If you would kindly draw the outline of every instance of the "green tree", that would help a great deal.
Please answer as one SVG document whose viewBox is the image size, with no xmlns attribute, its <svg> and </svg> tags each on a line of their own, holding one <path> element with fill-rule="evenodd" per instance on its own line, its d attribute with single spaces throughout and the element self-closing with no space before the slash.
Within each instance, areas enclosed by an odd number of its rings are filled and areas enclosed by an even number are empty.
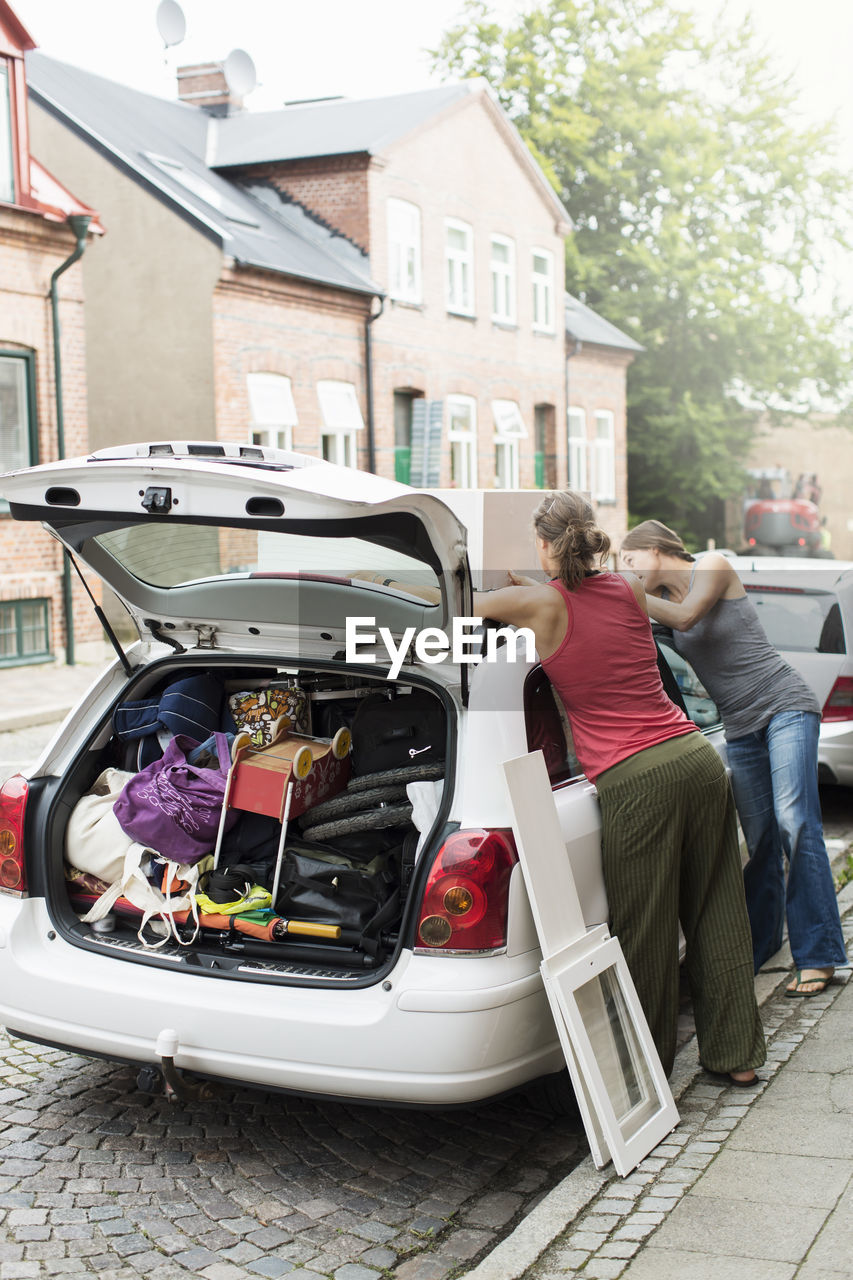
<svg viewBox="0 0 853 1280">
<path fill-rule="evenodd" d="M 853 185 L 836 160 L 834 127 L 798 120 L 794 83 L 776 71 L 749 24 L 702 37 L 693 18 L 670 0 L 548 0 L 503 25 L 494 19 L 485 0 L 468 0 L 458 23 L 446 32 L 432 60 L 448 76 L 484 76 L 566 204 L 576 228 L 567 245 L 566 287 L 646 347 L 629 371 L 629 506 L 635 517 L 660 517 L 697 543 L 713 532 L 720 499 L 740 493 L 752 433 L 761 408 L 777 414 L 805 413 L 813 396 L 838 394 L 849 369 L 843 334 L 849 316 L 836 298 L 818 312 L 812 301 L 819 284 L 826 291 L 828 251 L 843 245 L 853 206 Z"/>
</svg>

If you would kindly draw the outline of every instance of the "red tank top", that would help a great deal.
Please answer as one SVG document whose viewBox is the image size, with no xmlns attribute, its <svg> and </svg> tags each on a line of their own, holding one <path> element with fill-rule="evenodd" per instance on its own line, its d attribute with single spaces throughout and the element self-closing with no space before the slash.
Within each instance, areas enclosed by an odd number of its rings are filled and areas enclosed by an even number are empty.
<svg viewBox="0 0 853 1280">
<path fill-rule="evenodd" d="M 594 781 L 599 774 L 636 753 L 674 737 L 693 732 L 696 727 L 665 693 L 657 666 L 656 652 L 648 618 L 640 607 L 629 584 L 619 574 L 604 572 L 587 577 L 577 589 L 571 592 L 557 579 L 549 584 L 562 594 L 568 610 L 568 627 L 559 648 L 541 664 L 563 701 L 573 731 L 575 753 L 588 778 Z"/>
</svg>

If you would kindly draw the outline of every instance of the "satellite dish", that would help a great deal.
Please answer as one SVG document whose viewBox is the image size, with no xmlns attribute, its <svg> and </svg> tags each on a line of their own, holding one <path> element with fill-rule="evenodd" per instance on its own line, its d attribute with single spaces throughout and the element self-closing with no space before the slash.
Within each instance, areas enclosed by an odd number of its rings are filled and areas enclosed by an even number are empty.
<svg viewBox="0 0 853 1280">
<path fill-rule="evenodd" d="M 242 99 L 253 91 L 257 84 L 257 74 L 253 60 L 244 50 L 237 48 L 230 52 L 224 62 L 224 74 L 229 88 L 236 97 Z"/>
<path fill-rule="evenodd" d="M 180 4 L 175 0 L 162 0 L 157 9 L 156 18 L 157 27 L 166 48 L 182 43 L 186 33 L 186 19 Z"/>
</svg>

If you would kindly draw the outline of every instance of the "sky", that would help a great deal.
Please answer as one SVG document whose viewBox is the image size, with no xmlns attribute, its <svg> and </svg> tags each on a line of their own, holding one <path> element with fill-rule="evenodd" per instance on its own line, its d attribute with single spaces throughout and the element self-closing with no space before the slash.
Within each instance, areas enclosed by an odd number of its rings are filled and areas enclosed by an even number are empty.
<svg viewBox="0 0 853 1280">
<path fill-rule="evenodd" d="M 342 94 L 349 97 L 379 96 L 425 87 L 440 82 L 430 74 L 426 49 L 437 44 L 443 32 L 461 12 L 462 0 L 294 0 L 180 0 L 187 24 L 183 43 L 166 50 L 156 24 L 158 0 L 11 0 L 12 7 L 44 53 L 162 97 L 175 97 L 175 69 L 180 65 L 225 58 L 233 48 L 243 48 L 255 63 L 258 85 L 245 102 L 250 111 L 272 110 L 291 100 Z M 726 0 L 726 12 L 735 25 L 750 11 L 760 36 L 778 60 L 779 69 L 794 74 L 802 116 L 811 121 L 838 114 L 842 159 L 853 168 L 853 0 Z M 724 0 L 681 0 L 705 23 L 721 8 Z M 523 0 L 493 0 L 492 9 L 502 17 L 529 7 Z"/>
</svg>

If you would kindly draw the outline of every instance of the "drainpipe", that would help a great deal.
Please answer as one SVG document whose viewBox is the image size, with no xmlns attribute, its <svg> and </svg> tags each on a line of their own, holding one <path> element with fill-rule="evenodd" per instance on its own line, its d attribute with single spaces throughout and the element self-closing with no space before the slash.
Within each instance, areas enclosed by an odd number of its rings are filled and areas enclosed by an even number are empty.
<svg viewBox="0 0 853 1280">
<path fill-rule="evenodd" d="M 367 438 L 368 472 L 376 473 L 376 467 L 373 372 L 373 349 L 371 325 L 383 314 L 385 302 L 384 295 L 374 295 L 379 297 L 380 307 L 378 312 L 370 314 L 365 321 L 365 367 L 367 422 Z"/>
<path fill-rule="evenodd" d="M 572 351 L 566 353 L 564 368 L 565 423 L 565 428 L 568 437 L 569 406 L 570 408 L 569 393 L 569 361 L 581 352 L 583 345 L 580 339 L 575 338 Z M 571 482 L 571 477 L 567 473 L 567 487 Z M 568 469 L 568 450 L 567 452 L 567 471 Z"/>
<path fill-rule="evenodd" d="M 86 238 L 92 215 L 68 215 L 67 223 L 78 240 L 74 251 L 52 274 L 50 282 L 50 298 L 52 319 L 57 433 L 57 451 L 59 461 L 65 457 L 64 415 L 63 404 L 60 341 L 61 331 L 59 314 L 57 281 L 63 273 L 82 257 L 86 247 Z M 68 555 L 63 552 L 63 567 L 62 590 L 66 640 L 66 665 L 75 665 L 72 587 Z"/>
</svg>

